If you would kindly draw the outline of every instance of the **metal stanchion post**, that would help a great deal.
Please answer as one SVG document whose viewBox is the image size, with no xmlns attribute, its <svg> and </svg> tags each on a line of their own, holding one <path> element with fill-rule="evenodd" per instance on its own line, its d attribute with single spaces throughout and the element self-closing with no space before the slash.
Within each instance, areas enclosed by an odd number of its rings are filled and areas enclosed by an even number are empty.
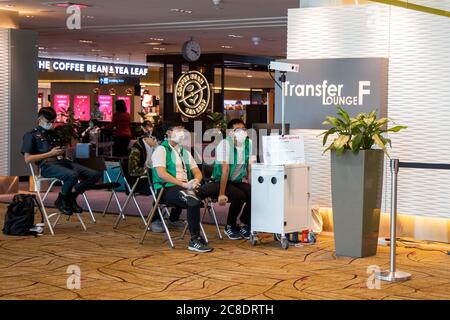
<svg viewBox="0 0 450 320">
<path fill-rule="evenodd" d="M 285 118 L 285 95 L 287 90 L 286 87 L 286 72 L 281 72 L 281 74 L 280 78 L 282 94 L 281 93 L 282 99 L 281 103 L 282 123 L 282 135 L 283 137 L 286 133 L 285 124 L 286 123 Z"/>
<path fill-rule="evenodd" d="M 376 278 L 380 280 L 392 282 L 406 281 L 411 278 L 411 274 L 397 270 L 396 269 L 396 228 L 397 206 L 397 184 L 399 168 L 399 159 L 390 159 L 391 179 L 391 202 L 390 241 L 390 269 L 376 274 Z"/>
</svg>

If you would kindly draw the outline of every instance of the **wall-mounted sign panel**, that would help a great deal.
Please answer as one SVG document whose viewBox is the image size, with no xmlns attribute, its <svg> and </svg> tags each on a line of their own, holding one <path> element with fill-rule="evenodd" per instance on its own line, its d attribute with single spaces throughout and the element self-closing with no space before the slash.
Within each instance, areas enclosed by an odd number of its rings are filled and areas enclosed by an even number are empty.
<svg viewBox="0 0 450 320">
<path fill-rule="evenodd" d="M 111 77 L 101 76 L 103 77 L 99 77 L 99 83 L 100 85 L 119 84 L 136 85 L 139 85 L 140 82 L 138 77 Z"/>
<path fill-rule="evenodd" d="M 57 117 L 56 122 L 65 122 L 68 118 L 62 115 L 66 113 L 67 113 L 69 109 L 70 105 L 70 95 L 62 94 L 58 94 L 54 95 L 54 108 L 57 114 Z"/>
<path fill-rule="evenodd" d="M 125 101 L 126 106 L 127 108 L 127 112 L 130 113 L 131 113 L 131 97 L 129 96 L 117 96 L 116 100 L 121 100 Z"/>
<path fill-rule="evenodd" d="M 90 96 L 86 95 L 75 95 L 74 98 L 74 118 L 83 121 L 89 121 L 90 119 Z"/>
<path fill-rule="evenodd" d="M 108 95 L 99 95 L 98 98 L 99 107 L 99 111 L 102 112 L 103 116 L 103 121 L 111 121 L 112 119 L 112 106 L 113 100 L 112 96 Z"/>
<path fill-rule="evenodd" d="M 195 71 L 191 71 L 182 75 L 178 80 L 175 87 L 175 95 L 174 93 L 175 104 L 180 112 L 185 116 L 191 118 L 196 118 L 205 112 L 209 105 L 211 98 L 211 88 L 206 78 L 202 73 Z"/>
<path fill-rule="evenodd" d="M 362 112 L 378 111 L 378 116 L 387 116 L 388 58 L 344 58 L 340 59 L 313 59 L 285 60 L 300 65 L 300 73 L 289 72 L 285 75 L 287 79 L 284 91 L 286 99 L 285 109 L 287 122 L 290 123 L 291 128 L 314 129 L 322 129 L 327 127 L 321 123 L 330 115 L 336 115 L 337 106 L 343 106 L 352 117 Z M 277 101 L 276 106 L 276 122 L 281 121 L 281 90 L 277 85 L 276 92 Z"/>
<path fill-rule="evenodd" d="M 145 77 L 148 73 L 148 66 L 138 65 L 132 65 L 112 64 L 86 61 L 64 60 L 60 59 L 38 58 L 38 67 L 40 71 L 69 72 L 76 72 L 111 75 Z"/>
</svg>

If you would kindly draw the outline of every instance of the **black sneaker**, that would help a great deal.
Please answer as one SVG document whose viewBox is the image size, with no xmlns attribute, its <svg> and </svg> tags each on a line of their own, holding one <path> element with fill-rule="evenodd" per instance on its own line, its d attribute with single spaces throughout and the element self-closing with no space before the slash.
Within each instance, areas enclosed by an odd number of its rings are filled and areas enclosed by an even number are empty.
<svg viewBox="0 0 450 320">
<path fill-rule="evenodd" d="M 83 208 L 78 205 L 76 199 L 78 196 L 78 194 L 73 192 L 72 192 L 70 196 L 71 204 L 74 213 L 75 213 L 79 214 L 83 212 Z"/>
<path fill-rule="evenodd" d="M 63 196 L 60 192 L 54 204 L 56 204 L 55 205 L 61 213 L 65 215 L 69 215 L 69 216 L 73 214 L 73 210 L 71 204 L 70 197 L 68 196 Z"/>
<path fill-rule="evenodd" d="M 244 238 L 248 240 L 250 239 L 251 233 L 250 228 L 247 226 L 242 226 L 239 231 L 239 234 Z"/>
<path fill-rule="evenodd" d="M 241 240 L 242 238 L 242 237 L 238 230 L 235 229 L 228 225 L 226 225 L 224 231 L 224 232 L 228 237 L 231 240 Z"/>
<path fill-rule="evenodd" d="M 188 246 L 188 250 L 194 251 L 197 252 L 204 253 L 213 251 L 213 248 L 209 247 L 208 245 L 203 242 L 205 242 L 202 238 L 199 238 L 195 239 L 191 239 Z"/>
<path fill-rule="evenodd" d="M 186 190 L 181 190 L 180 193 L 181 199 L 186 202 L 189 207 L 196 206 L 200 204 L 201 202 L 201 200 L 196 196 L 194 192 Z"/>
</svg>

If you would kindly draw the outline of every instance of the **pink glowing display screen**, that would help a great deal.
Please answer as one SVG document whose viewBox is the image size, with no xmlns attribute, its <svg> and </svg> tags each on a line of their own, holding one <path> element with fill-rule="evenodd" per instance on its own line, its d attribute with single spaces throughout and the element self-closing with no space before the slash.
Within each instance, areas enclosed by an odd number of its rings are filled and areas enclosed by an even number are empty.
<svg viewBox="0 0 450 320">
<path fill-rule="evenodd" d="M 129 96 L 117 96 L 117 100 L 124 100 L 126 104 L 128 114 L 129 113 L 131 113 L 131 97 Z"/>
<path fill-rule="evenodd" d="M 98 97 L 99 109 L 103 114 L 103 121 L 111 121 L 112 119 L 112 104 L 113 100 L 112 96 L 108 95 L 99 95 Z"/>
<path fill-rule="evenodd" d="M 65 118 L 62 114 L 67 112 L 70 106 L 70 95 L 61 94 L 57 94 L 55 95 L 54 96 L 54 108 L 57 114 L 57 117 L 56 122 L 65 122 L 66 120 L 66 116 Z"/>
<path fill-rule="evenodd" d="M 86 95 L 75 95 L 74 98 L 74 118 L 83 121 L 89 121 L 90 119 L 90 96 Z"/>
</svg>

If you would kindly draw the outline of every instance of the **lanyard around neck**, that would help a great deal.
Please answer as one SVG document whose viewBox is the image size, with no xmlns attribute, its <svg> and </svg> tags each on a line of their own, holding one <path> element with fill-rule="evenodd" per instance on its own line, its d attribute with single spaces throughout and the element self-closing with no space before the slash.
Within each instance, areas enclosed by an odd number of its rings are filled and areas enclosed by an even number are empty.
<svg viewBox="0 0 450 320">
<path fill-rule="evenodd" d="M 180 158 L 182 165 L 183 170 L 187 175 L 186 163 L 185 165 L 184 159 L 182 155 L 182 152 L 178 152 L 169 142 L 169 146 L 170 146 L 172 150 L 176 152 Z M 181 151 L 181 146 L 180 149 Z"/>
</svg>

